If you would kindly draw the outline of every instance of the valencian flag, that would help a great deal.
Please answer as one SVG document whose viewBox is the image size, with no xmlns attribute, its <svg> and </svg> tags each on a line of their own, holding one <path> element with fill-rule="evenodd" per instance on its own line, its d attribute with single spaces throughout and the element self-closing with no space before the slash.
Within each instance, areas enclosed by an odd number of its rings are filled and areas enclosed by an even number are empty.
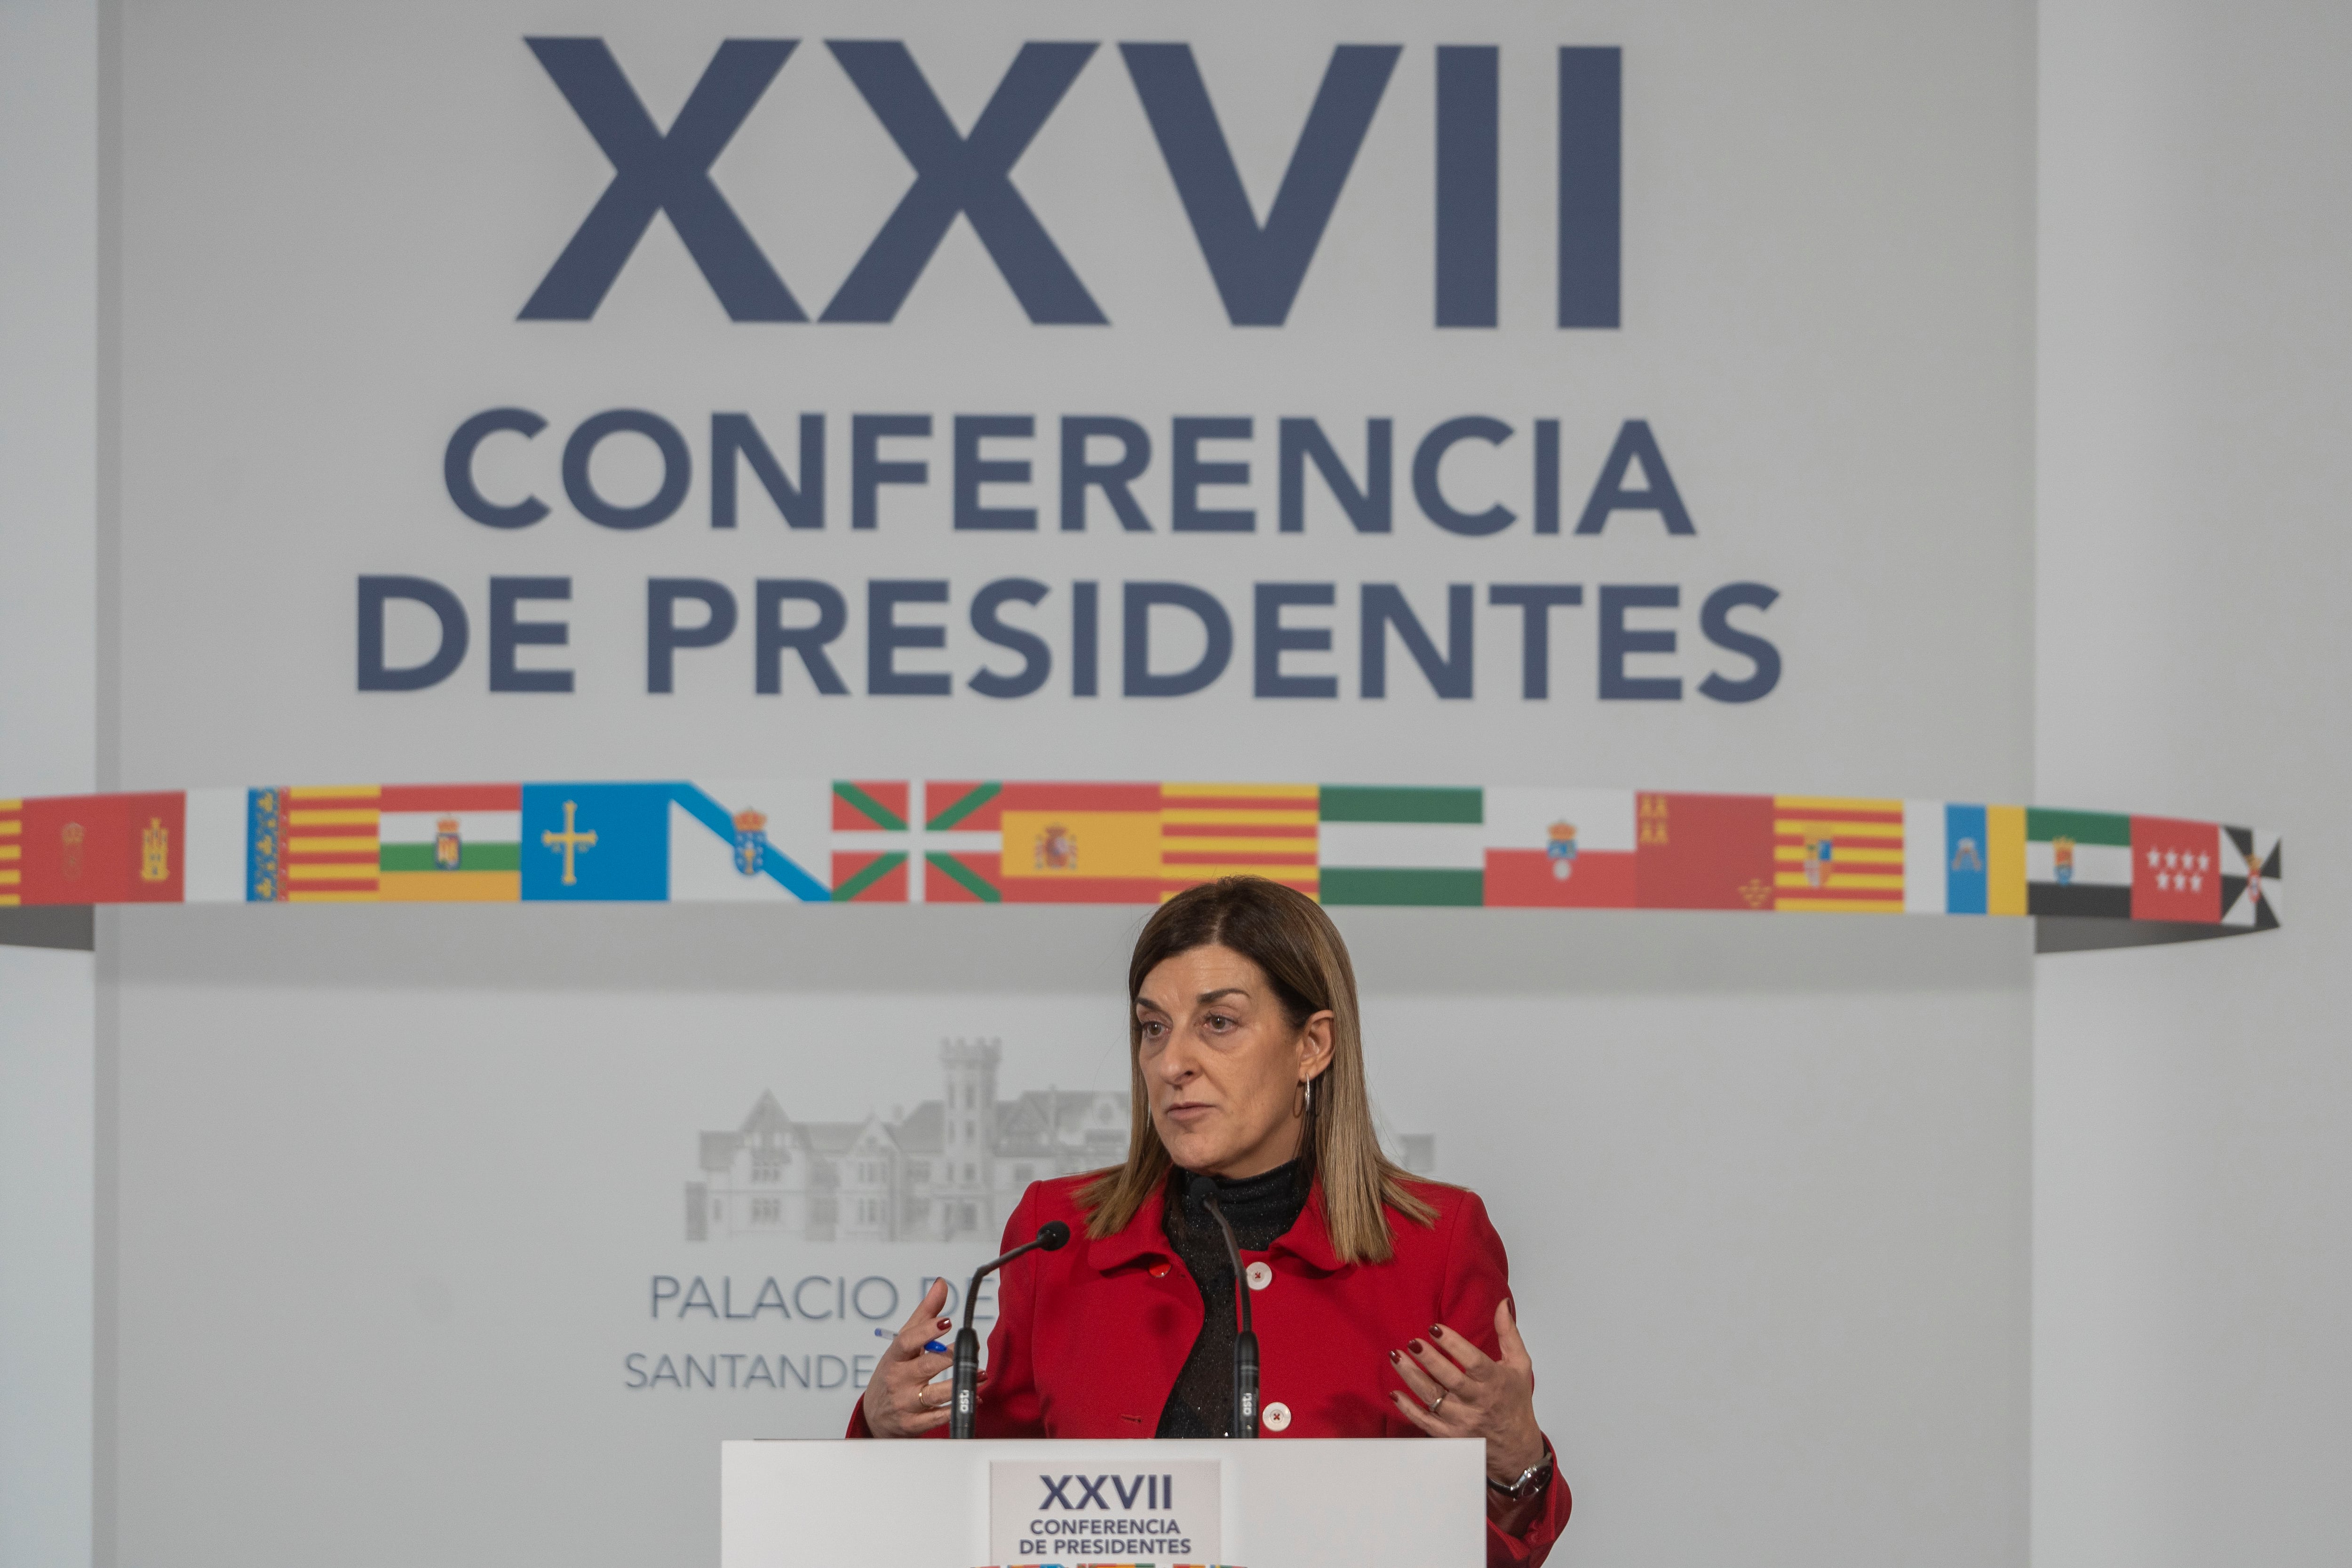
<svg viewBox="0 0 2352 1568">
<path fill-rule="evenodd" d="M 1488 788 L 1484 791 L 1484 902 L 1492 907 L 1633 908 L 1636 903 L 1635 804 L 1631 790 Z"/>
<path fill-rule="evenodd" d="M 1476 787 L 1419 787 L 1325 784 L 1318 793 L 1322 902 L 1334 905 L 1476 906 L 1485 902 L 1486 854 L 1484 791 Z"/>
<path fill-rule="evenodd" d="M 2132 820 L 2125 815 L 2035 808 L 2025 809 L 2027 913 L 2037 915 L 2130 918 L 2133 909 Z"/>
<path fill-rule="evenodd" d="M 383 786 L 378 798 L 378 896 L 385 901 L 513 901 L 520 899 L 521 786 L 518 784 Z"/>
<path fill-rule="evenodd" d="M 1769 910 L 1775 902 L 1775 801 L 1771 796 L 1646 793 L 1636 796 L 1636 881 L 1639 908 Z"/>
<path fill-rule="evenodd" d="M 908 895 L 909 816 L 912 786 L 906 781 L 845 781 L 834 783 L 830 805 L 830 889 L 834 901 L 907 901 Z"/>
<path fill-rule="evenodd" d="M 184 894 L 184 801 L 180 792 L 36 798 L 23 801 L 4 815 L 18 830 L 0 843 L 17 851 L 14 859 L 0 856 L 0 869 L 16 872 L 15 882 L 0 881 L 0 893 L 13 893 L 23 905 L 182 901 Z"/>
<path fill-rule="evenodd" d="M 2213 824 L 2136 816 L 2129 819 L 2131 855 L 2131 918 L 2140 920 L 2216 923 L 2221 919 L 2223 858 L 2221 829 Z"/>
<path fill-rule="evenodd" d="M 2280 923 L 2277 905 L 2283 884 L 2281 836 L 2274 831 L 2226 826 L 2220 829 L 2223 872 L 2220 924 L 2262 930 L 2273 929 Z"/>
<path fill-rule="evenodd" d="M 380 786 L 272 786 L 248 791 L 245 894 L 250 901 L 373 901 L 380 896 Z"/>
<path fill-rule="evenodd" d="M 1774 907 L 1780 911 L 1903 914 L 1905 908 L 1906 810 L 1903 801 L 1843 797 L 1775 796 L 1773 805 Z"/>
<path fill-rule="evenodd" d="M 668 897 L 676 901 L 829 900 L 832 890 L 819 875 L 828 864 L 828 791 L 822 785 L 789 781 L 698 781 L 673 784 L 668 829 Z"/>
</svg>

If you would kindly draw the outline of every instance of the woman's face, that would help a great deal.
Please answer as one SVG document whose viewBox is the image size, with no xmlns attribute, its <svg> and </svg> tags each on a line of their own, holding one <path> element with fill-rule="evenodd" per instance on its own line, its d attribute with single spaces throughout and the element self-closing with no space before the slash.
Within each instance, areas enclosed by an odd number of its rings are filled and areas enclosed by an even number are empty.
<svg viewBox="0 0 2352 1568">
<path fill-rule="evenodd" d="M 1176 1163 L 1191 1171 L 1233 1178 L 1260 1174 L 1295 1157 L 1302 1121 L 1292 1114 L 1301 1081 L 1321 1072 L 1331 1058 L 1331 1012 L 1318 1012 L 1297 1027 L 1290 1023 L 1264 972 L 1246 956 L 1219 944 L 1171 955 L 1147 973 L 1135 1005 L 1140 1037 L 1138 1052 L 1155 1129 Z"/>
</svg>

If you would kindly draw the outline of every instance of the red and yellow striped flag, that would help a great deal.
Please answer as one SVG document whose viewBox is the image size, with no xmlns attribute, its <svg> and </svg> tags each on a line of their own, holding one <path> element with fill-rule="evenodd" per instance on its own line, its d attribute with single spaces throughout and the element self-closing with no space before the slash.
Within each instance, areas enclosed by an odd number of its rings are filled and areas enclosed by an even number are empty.
<svg viewBox="0 0 2352 1568">
<path fill-rule="evenodd" d="M 1279 881 L 1313 896 L 1319 888 L 1318 848 L 1319 785 L 1311 784 L 1162 784 L 1160 846 L 1167 893 L 1228 875 L 1252 875 Z"/>
<path fill-rule="evenodd" d="M 1807 912 L 1904 913 L 1905 853 L 1904 808 L 1901 800 L 1776 796 L 1773 804 L 1775 910 Z"/>
<path fill-rule="evenodd" d="M 380 898 L 380 786 L 289 786 L 283 793 L 283 857 L 285 897 L 289 901 L 372 901 Z"/>
<path fill-rule="evenodd" d="M 21 903 L 22 861 L 22 800 L 0 800 L 0 907 L 15 907 Z"/>
</svg>

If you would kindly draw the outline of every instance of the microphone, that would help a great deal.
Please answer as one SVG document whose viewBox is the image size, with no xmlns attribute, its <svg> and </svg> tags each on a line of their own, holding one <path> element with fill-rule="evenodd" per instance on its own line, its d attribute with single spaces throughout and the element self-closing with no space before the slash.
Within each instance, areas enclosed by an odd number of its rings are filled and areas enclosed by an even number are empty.
<svg viewBox="0 0 2352 1568">
<path fill-rule="evenodd" d="M 966 1323 L 958 1332 L 954 1342 L 950 1437 L 964 1440 L 974 1436 L 980 1346 L 978 1334 L 969 1322 L 982 1279 L 1016 1258 L 1034 1250 L 1057 1251 L 1071 1239 L 1071 1229 L 1066 1223 L 1056 1220 L 1042 1225 L 1032 1241 L 1014 1247 L 975 1270 L 964 1298 Z"/>
<path fill-rule="evenodd" d="M 1255 1438 L 1258 1435 L 1259 1355 L 1257 1341 L 1254 1331 L 1250 1296 L 1234 1233 L 1218 1202 L 1214 1180 L 1196 1173 L 1190 1178 L 1187 1194 L 1204 1205 L 1220 1227 L 1233 1269 L 1238 1299 L 1239 1329 L 1234 1350 L 1231 1435 L 1237 1438 Z"/>
</svg>

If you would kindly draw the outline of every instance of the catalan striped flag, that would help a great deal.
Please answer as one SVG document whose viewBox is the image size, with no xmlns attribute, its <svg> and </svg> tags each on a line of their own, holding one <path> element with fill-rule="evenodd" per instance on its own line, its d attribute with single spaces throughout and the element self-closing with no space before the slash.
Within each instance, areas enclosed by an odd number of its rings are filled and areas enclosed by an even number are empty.
<svg viewBox="0 0 2352 1568">
<path fill-rule="evenodd" d="M 280 791 L 281 898 L 289 901 L 373 901 L 380 896 L 380 786 L 290 786 Z"/>
<path fill-rule="evenodd" d="M 1319 889 L 1319 786 L 1313 784 L 1163 784 L 1160 787 L 1160 852 L 1166 893 L 1229 875 L 1251 875 L 1278 881 L 1314 897 Z"/>
<path fill-rule="evenodd" d="M 1903 801 L 1841 797 L 1775 796 L 1773 812 L 1774 909 L 1787 912 L 1905 913 L 1905 805 Z"/>
<path fill-rule="evenodd" d="M 15 907 L 21 903 L 22 864 L 23 804 L 21 799 L 0 800 L 0 907 Z"/>
</svg>

